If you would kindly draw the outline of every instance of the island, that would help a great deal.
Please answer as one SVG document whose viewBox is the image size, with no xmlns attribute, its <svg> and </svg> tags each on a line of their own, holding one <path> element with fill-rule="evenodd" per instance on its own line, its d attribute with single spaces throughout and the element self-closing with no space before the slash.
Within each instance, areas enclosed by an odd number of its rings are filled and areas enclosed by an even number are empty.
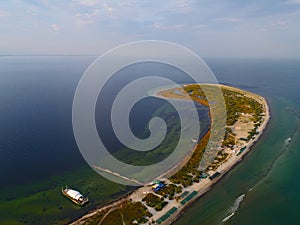
<svg viewBox="0 0 300 225">
<path fill-rule="evenodd" d="M 158 224 L 165 225 L 170 224 L 175 221 L 183 210 L 195 200 L 207 192 L 231 169 L 249 152 L 252 145 L 259 140 L 270 118 L 269 108 L 266 99 L 261 96 L 230 86 L 215 84 L 186 84 L 179 88 L 172 88 L 160 91 L 156 95 L 162 98 L 189 99 L 209 107 L 211 105 L 207 98 L 207 93 L 213 94 L 217 88 L 221 90 L 226 107 L 226 122 L 223 128 L 224 134 L 219 146 L 215 146 L 218 150 L 212 162 L 204 169 L 199 165 L 207 146 L 211 133 L 211 128 L 200 140 L 190 139 L 196 143 L 190 158 L 182 160 L 183 166 L 177 171 L 171 175 L 167 173 L 148 184 L 138 188 L 131 193 L 112 203 L 91 212 L 72 223 L 74 225 L 128 225 L 132 224 L 147 225 L 154 225 Z M 218 101 L 213 103 L 218 106 Z"/>
</svg>

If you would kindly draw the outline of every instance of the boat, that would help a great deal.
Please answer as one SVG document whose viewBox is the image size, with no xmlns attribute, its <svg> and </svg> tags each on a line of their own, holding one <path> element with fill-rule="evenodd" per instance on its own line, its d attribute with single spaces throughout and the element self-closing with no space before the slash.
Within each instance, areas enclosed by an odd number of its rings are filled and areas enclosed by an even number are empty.
<svg viewBox="0 0 300 225">
<path fill-rule="evenodd" d="M 88 198 L 83 196 L 79 191 L 72 189 L 70 189 L 66 187 L 67 188 L 62 188 L 62 190 L 61 191 L 63 195 L 69 199 L 74 203 L 80 206 L 82 206 L 89 202 L 89 199 Z"/>
</svg>

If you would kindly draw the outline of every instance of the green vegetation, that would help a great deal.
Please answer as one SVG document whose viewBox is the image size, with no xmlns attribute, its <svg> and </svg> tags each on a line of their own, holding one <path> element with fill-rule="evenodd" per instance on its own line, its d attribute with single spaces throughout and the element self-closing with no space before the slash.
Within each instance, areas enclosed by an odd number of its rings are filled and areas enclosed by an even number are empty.
<svg viewBox="0 0 300 225">
<path fill-rule="evenodd" d="M 126 201 L 125 202 L 121 204 L 110 212 L 107 212 L 112 209 L 108 209 L 102 212 L 100 212 L 84 220 L 84 224 L 87 225 L 98 225 L 101 221 L 101 224 L 105 225 L 109 225 L 138 224 L 142 224 L 147 222 L 148 220 L 152 215 L 152 214 L 148 212 L 147 208 L 140 202 L 136 202 Z"/>
<path fill-rule="evenodd" d="M 204 151 L 209 139 L 210 133 L 211 132 L 207 132 L 201 140 L 196 146 L 192 156 L 186 164 L 179 171 L 169 178 L 170 181 L 176 184 L 180 184 L 184 186 L 185 187 L 192 185 L 195 179 L 199 179 L 200 175 L 200 173 L 198 167 Z"/>
<path fill-rule="evenodd" d="M 233 125 L 237 121 L 241 114 L 245 113 L 246 114 L 251 114 L 254 122 L 258 122 L 262 120 L 263 107 L 262 104 L 252 98 L 249 97 L 242 93 L 222 88 L 227 110 L 227 125 L 229 126 Z"/>
<path fill-rule="evenodd" d="M 236 138 L 234 137 L 237 136 L 233 133 L 231 128 L 227 127 L 226 126 L 225 131 L 224 138 L 222 143 L 222 147 L 224 147 L 233 148 L 236 142 Z"/>
<path fill-rule="evenodd" d="M 257 127 L 256 126 L 249 132 L 248 133 L 247 139 L 248 141 L 253 138 L 254 138 L 254 136 L 258 134 Z"/>
<path fill-rule="evenodd" d="M 245 94 L 244 92 L 227 88 L 225 87 L 221 87 L 221 91 L 222 91 L 226 107 L 227 118 L 226 119 L 226 125 L 231 126 L 235 124 L 238 120 L 240 116 L 246 114 L 251 115 L 251 119 L 254 123 L 254 128 L 249 132 L 247 137 L 244 141 L 248 141 L 258 134 L 257 129 L 261 125 L 263 117 L 263 106 L 261 103 Z M 192 84 L 184 87 L 185 92 L 186 92 L 191 96 L 193 100 L 197 101 L 205 105 L 208 105 L 207 99 L 205 94 L 201 88 L 199 84 Z M 225 127 L 225 133 L 223 143 L 223 147 L 228 147 L 232 148 L 235 144 L 235 135 L 229 127 Z M 217 87 L 212 85 L 205 85 L 206 91 L 211 95 Z"/>
<path fill-rule="evenodd" d="M 103 219 L 104 217 L 110 209 L 108 209 L 97 213 L 91 217 L 88 218 L 84 220 L 84 224 L 87 225 L 98 225 L 100 221 L 105 220 Z M 120 217 L 120 214 L 117 214 L 117 217 Z M 113 212 L 116 213 L 116 210 Z"/>
<path fill-rule="evenodd" d="M 156 193 L 160 195 L 164 198 L 169 198 L 169 200 L 172 200 L 173 199 L 175 194 L 177 193 L 181 193 L 182 189 L 183 188 L 179 185 L 171 184 L 166 185 L 164 188 L 161 189 L 157 192 Z"/>
<path fill-rule="evenodd" d="M 228 156 L 228 154 L 221 151 L 220 151 L 217 156 L 215 160 L 209 165 L 208 169 L 211 170 L 216 170 L 219 166 L 225 162 Z"/>
<path fill-rule="evenodd" d="M 196 84 L 191 84 L 189 85 L 183 87 L 185 88 L 183 88 L 185 92 L 189 94 L 189 96 L 196 100 L 201 100 L 204 105 L 208 106 L 208 104 L 207 99 L 205 94 L 201 88 L 200 85 Z"/>
<path fill-rule="evenodd" d="M 226 106 L 227 114 L 227 126 L 233 126 L 242 113 L 251 114 L 254 122 L 259 124 L 262 119 L 263 108 L 262 104 L 252 98 L 249 97 L 242 92 L 233 90 L 221 86 L 221 88 Z M 204 105 L 208 105 L 207 99 L 205 94 L 201 88 L 199 84 L 192 84 L 184 87 L 184 89 L 193 99 L 197 101 L 201 100 Z M 207 87 L 211 95 L 217 87 L 212 85 L 205 85 L 206 89 Z"/>
<path fill-rule="evenodd" d="M 163 208 L 164 207 L 168 204 L 164 199 L 163 197 L 157 197 L 159 196 L 152 194 L 154 193 L 150 193 L 146 195 L 146 196 L 141 200 L 146 203 L 146 205 L 150 207 L 155 208 L 156 211 L 161 211 Z"/>
<path fill-rule="evenodd" d="M 134 224 L 134 220 L 135 221 L 139 224 L 145 223 L 149 220 L 146 218 L 150 218 L 152 215 L 147 209 L 141 202 L 129 202 L 129 201 L 127 202 L 122 204 L 122 208 L 121 211 L 122 212 L 124 216 L 124 220 L 125 224 Z"/>
<path fill-rule="evenodd" d="M 261 124 L 263 116 L 263 104 L 248 96 L 244 92 L 227 88 L 221 86 L 221 90 L 223 94 L 227 112 L 226 124 L 224 137 L 222 143 L 222 147 L 227 147 L 232 149 L 236 143 L 236 138 L 230 127 L 235 124 L 241 115 L 247 114 L 251 115 L 251 119 L 254 123 L 254 129 L 250 131 L 246 141 L 250 140 L 253 136 L 257 134 L 257 129 Z M 200 172 L 198 169 L 199 163 L 209 139 L 209 131 L 202 139 L 196 148 L 191 158 L 184 167 L 170 178 L 170 181 L 176 184 L 180 184 L 186 187 L 191 185 L 195 182 L 199 182 Z M 219 87 L 212 85 L 205 85 L 191 84 L 183 87 L 184 91 L 195 101 L 207 106 L 209 105 L 207 98 L 201 86 L 205 88 L 207 94 L 213 95 Z M 223 152 L 219 152 L 215 161 L 210 164 L 210 169 L 215 169 L 227 159 L 228 155 Z M 213 105 L 218 105 L 218 102 L 214 102 Z"/>
<path fill-rule="evenodd" d="M 123 221 L 122 215 L 120 211 L 121 210 L 115 210 L 111 212 L 102 220 L 102 219 L 101 217 L 99 221 L 92 221 L 92 224 L 95 225 L 99 223 L 97 222 L 103 221 L 99 224 L 112 225 L 122 225 Z"/>
</svg>

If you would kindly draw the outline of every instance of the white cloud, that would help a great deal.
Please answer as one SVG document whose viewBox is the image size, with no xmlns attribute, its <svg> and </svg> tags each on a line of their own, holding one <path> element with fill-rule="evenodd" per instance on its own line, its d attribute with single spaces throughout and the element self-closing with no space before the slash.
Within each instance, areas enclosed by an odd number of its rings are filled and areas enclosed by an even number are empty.
<svg viewBox="0 0 300 225">
<path fill-rule="evenodd" d="M 105 3 L 104 2 L 103 7 L 108 13 L 112 13 L 114 11 L 113 6 L 112 8 L 109 4 Z"/>
<path fill-rule="evenodd" d="M 300 0 L 289 0 L 285 3 L 290 4 L 300 4 Z"/>
<path fill-rule="evenodd" d="M 94 10 L 89 13 L 78 13 L 74 16 L 79 17 L 83 17 L 90 18 L 94 17 L 98 14 L 100 10 L 98 9 L 96 9 Z"/>
<path fill-rule="evenodd" d="M 56 24 L 51 24 L 53 25 L 50 25 L 51 30 L 56 31 L 58 31 L 62 30 L 63 27 Z"/>
<path fill-rule="evenodd" d="M 193 9 L 192 4 L 190 0 L 178 0 L 174 1 L 169 1 L 169 5 L 168 3 L 167 9 L 169 9 L 171 11 L 182 14 L 191 13 L 189 12 L 193 11 Z"/>
<path fill-rule="evenodd" d="M 163 30 L 178 30 L 184 28 L 184 25 L 183 24 L 167 25 L 160 22 L 155 22 L 152 26 L 153 28 Z"/>
<path fill-rule="evenodd" d="M 32 40 L 31 48 L 38 48 L 33 37 L 48 32 L 62 39 L 61 43 L 70 44 L 69 37 L 78 42 L 93 38 L 104 50 L 109 47 L 102 44 L 102 41 L 112 44 L 108 46 L 129 41 L 143 39 L 164 39 L 192 46 L 200 46 L 199 49 L 203 48 L 213 55 L 224 54 L 221 48 L 228 49 L 226 53 L 231 54 L 227 43 L 220 40 L 232 34 L 238 37 L 231 41 L 231 36 L 227 38 L 228 43 L 232 43 L 232 48 L 245 43 L 245 51 L 236 49 L 235 55 L 245 55 L 254 53 L 254 49 L 263 54 L 269 55 L 272 49 L 253 48 L 260 41 L 262 46 L 275 39 L 279 43 L 291 50 L 291 54 L 299 55 L 300 46 L 296 49 L 291 47 L 298 43 L 296 39 L 299 35 L 300 7 L 300 0 L 290 0 L 274 1 L 273 7 L 268 7 L 268 2 L 255 0 L 250 2 L 238 1 L 176 0 L 93 0 L 78 0 L 48 1 L 49 4 L 39 2 L 47 2 L 47 0 L 33 1 L 40 4 L 32 4 L 31 1 L 14 0 L 8 1 L 4 8 L 0 7 L 0 28 L 6 31 L 7 40 L 11 45 L 19 43 L 10 37 L 21 38 L 25 32 Z M 76 46 L 72 46 L 75 52 L 80 51 L 87 52 L 87 49 Z M 53 52 L 55 49 L 45 45 L 45 49 L 40 50 Z M 203 43 L 210 43 L 211 50 Z M 251 34 L 258 39 L 246 36 Z M 5 21 L 6 17 L 11 17 L 9 21 Z M 91 47 L 89 51 L 93 52 L 95 48 Z M 67 30 L 63 35 L 57 35 Z M 21 35 L 15 35 L 18 30 Z M 244 43 L 234 43 L 238 41 Z"/>
<path fill-rule="evenodd" d="M 186 8 L 190 7 L 190 1 L 186 0 L 178 0 L 173 3 L 177 6 L 175 7 L 182 8 Z"/>
<path fill-rule="evenodd" d="M 77 1 L 80 5 L 89 6 L 94 6 L 100 1 L 96 0 L 79 0 Z"/>
</svg>

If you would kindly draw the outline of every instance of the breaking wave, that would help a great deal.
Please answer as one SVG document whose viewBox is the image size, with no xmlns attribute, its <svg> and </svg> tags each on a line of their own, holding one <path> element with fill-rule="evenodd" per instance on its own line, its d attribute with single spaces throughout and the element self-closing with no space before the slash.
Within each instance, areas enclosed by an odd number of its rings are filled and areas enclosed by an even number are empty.
<svg viewBox="0 0 300 225">
<path fill-rule="evenodd" d="M 229 215 L 225 217 L 222 221 L 222 224 L 225 223 L 234 216 L 236 212 L 239 208 L 246 195 L 247 194 L 243 194 L 237 198 L 234 202 L 232 206 L 230 207 L 228 211 L 229 211 Z"/>
</svg>

